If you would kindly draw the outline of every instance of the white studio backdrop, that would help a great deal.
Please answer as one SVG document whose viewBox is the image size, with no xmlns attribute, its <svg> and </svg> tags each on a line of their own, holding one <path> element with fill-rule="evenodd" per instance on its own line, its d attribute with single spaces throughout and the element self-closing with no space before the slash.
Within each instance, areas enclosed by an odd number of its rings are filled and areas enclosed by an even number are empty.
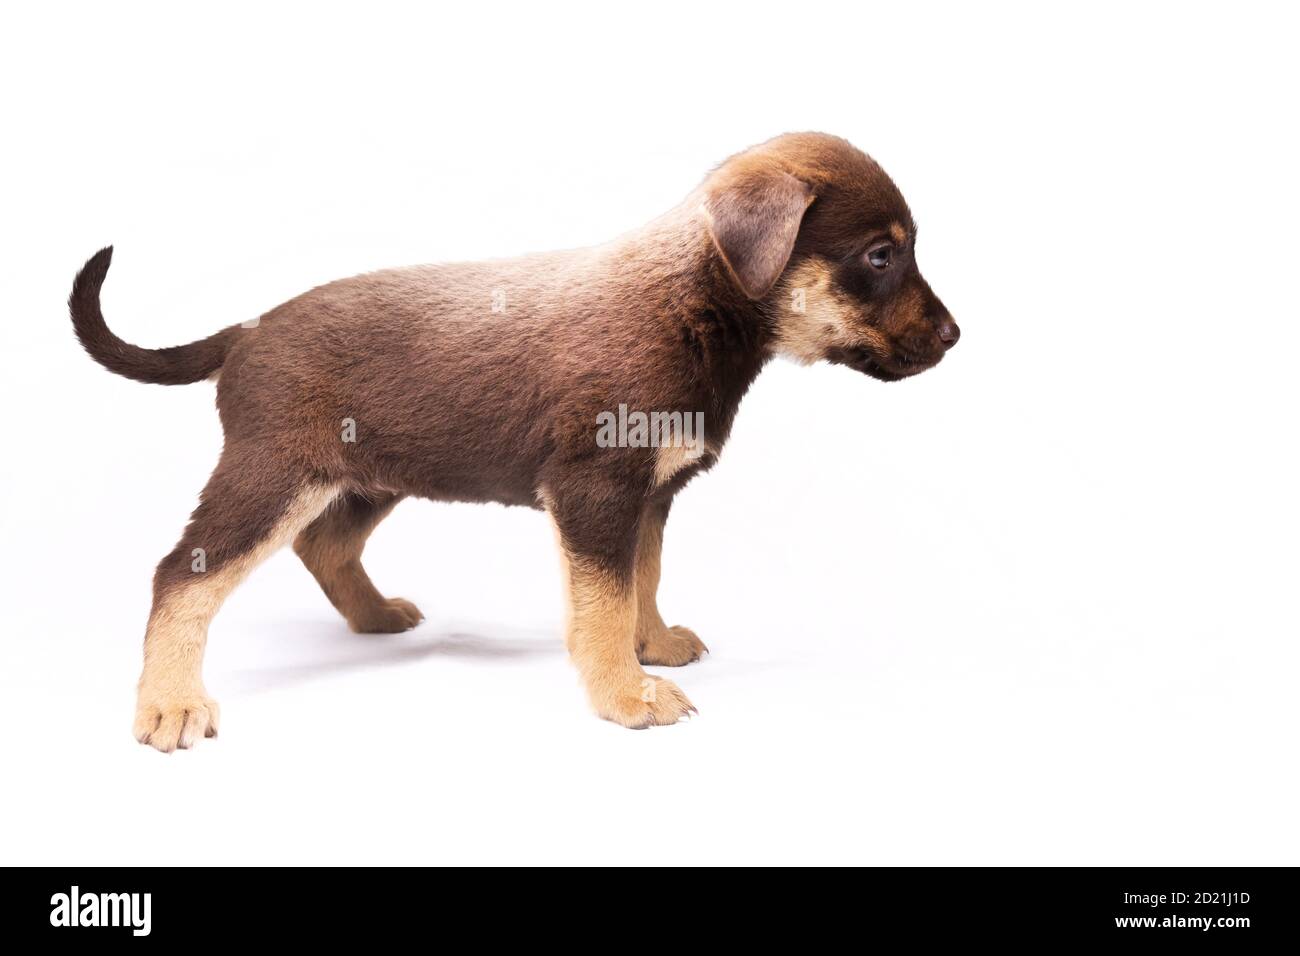
<svg viewBox="0 0 1300 956">
<path fill-rule="evenodd" d="M 227 5 L 219 15 L 161 4 L 50 6 L 6 13 L 0 34 L 4 400 L 0 639 L 0 861 L 47 864 L 430 863 L 446 862 L 1295 864 L 1297 857 L 1296 399 L 1294 13 L 1284 6 L 951 4 L 378 5 Z M 962 342 L 938 369 L 890 386 L 839 368 L 772 364 L 747 397 L 721 464 L 679 496 L 667 533 L 661 606 L 668 621 L 697 629 L 713 654 L 672 675 L 702 711 L 691 723 L 634 734 L 593 718 L 563 650 L 559 569 L 544 516 L 518 510 L 405 502 L 371 539 L 366 564 L 381 590 L 415 600 L 429 620 L 404 636 L 353 636 L 291 553 L 277 554 L 232 597 L 212 627 L 205 680 L 223 706 L 222 738 L 165 759 L 129 735 L 152 566 L 173 545 L 221 446 L 211 384 L 164 389 L 109 376 L 76 347 L 64 305 L 75 269 L 102 244 L 117 247 L 103 302 L 111 328 L 146 347 L 189 342 L 337 276 L 413 262 L 496 257 L 607 240 L 669 207 L 725 156 L 785 130 L 833 131 L 873 154 L 896 179 L 918 219 L 920 267 L 962 327 Z"/>
</svg>

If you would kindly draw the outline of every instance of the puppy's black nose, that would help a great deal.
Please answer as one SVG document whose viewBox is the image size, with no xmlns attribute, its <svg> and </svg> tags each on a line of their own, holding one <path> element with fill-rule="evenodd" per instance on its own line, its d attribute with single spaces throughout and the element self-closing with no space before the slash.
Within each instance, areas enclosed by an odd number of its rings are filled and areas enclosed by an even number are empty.
<svg viewBox="0 0 1300 956">
<path fill-rule="evenodd" d="M 944 318 L 937 327 L 938 336 L 944 344 L 946 348 L 951 348 L 958 340 L 960 336 L 960 330 L 956 323 L 950 318 Z"/>
</svg>

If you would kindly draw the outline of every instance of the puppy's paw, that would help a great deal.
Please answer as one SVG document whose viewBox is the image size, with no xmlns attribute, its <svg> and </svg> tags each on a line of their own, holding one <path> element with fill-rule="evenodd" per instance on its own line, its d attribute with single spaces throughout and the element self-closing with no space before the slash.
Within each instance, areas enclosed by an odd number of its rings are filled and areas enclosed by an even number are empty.
<svg viewBox="0 0 1300 956">
<path fill-rule="evenodd" d="M 140 743 L 147 744 L 165 753 L 192 747 L 202 738 L 218 736 L 219 709 L 216 702 L 201 692 L 186 694 L 153 694 L 142 691 L 139 697 L 134 725 L 134 735 Z"/>
<path fill-rule="evenodd" d="M 640 645 L 637 656 L 642 665 L 680 666 L 697 661 L 709 650 L 692 630 L 680 625 L 659 630 L 647 636 Z"/>
<path fill-rule="evenodd" d="M 593 699 L 598 715 L 632 729 L 643 729 L 650 726 L 675 724 L 682 718 L 699 712 L 677 685 L 666 679 L 647 674 L 640 674 L 639 682 L 600 694 L 593 692 Z"/>
<path fill-rule="evenodd" d="M 349 619 L 349 625 L 356 633 L 396 633 L 408 630 L 416 626 L 425 617 L 417 606 L 409 601 L 399 598 L 392 598 L 364 609 Z"/>
</svg>

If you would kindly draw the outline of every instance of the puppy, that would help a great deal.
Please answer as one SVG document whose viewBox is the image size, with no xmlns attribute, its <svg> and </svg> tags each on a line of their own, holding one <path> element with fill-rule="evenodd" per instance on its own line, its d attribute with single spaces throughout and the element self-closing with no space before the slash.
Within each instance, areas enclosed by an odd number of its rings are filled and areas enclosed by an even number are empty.
<svg viewBox="0 0 1300 956">
<path fill-rule="evenodd" d="M 75 279 L 69 305 L 76 334 L 90 355 L 109 370 L 142 382 L 175 385 L 215 378 L 225 448 L 180 541 L 156 568 L 134 729 L 137 739 L 167 753 L 217 733 L 218 711 L 200 676 L 208 625 L 228 594 L 269 554 L 289 542 L 355 632 L 401 632 L 423 616 L 411 602 L 381 595 L 360 563 L 366 538 L 404 496 L 544 508 L 555 524 L 567 572 L 567 647 L 598 715 L 633 729 L 674 723 L 695 708 L 674 682 L 646 674 L 641 665 L 679 666 L 698 660 L 707 648 L 690 629 L 666 626 L 656 605 L 663 528 L 674 496 L 695 475 L 711 467 L 725 443 L 741 398 L 769 359 L 781 353 L 805 364 L 824 359 L 891 382 L 935 366 L 959 338 L 958 326 L 922 277 L 915 260 L 915 224 L 897 187 L 875 162 L 841 138 L 805 132 L 781 136 L 728 159 L 677 207 L 638 231 L 598 247 L 495 262 L 419 266 L 358 276 L 315 288 L 250 322 L 183 346 L 151 350 L 125 343 L 107 328 L 98 302 L 112 247 L 93 255 Z"/>
</svg>

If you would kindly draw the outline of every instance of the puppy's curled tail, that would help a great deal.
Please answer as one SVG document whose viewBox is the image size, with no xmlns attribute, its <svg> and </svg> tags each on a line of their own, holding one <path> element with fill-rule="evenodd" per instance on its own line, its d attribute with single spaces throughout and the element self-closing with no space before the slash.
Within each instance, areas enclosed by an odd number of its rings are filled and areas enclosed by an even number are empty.
<svg viewBox="0 0 1300 956">
<path fill-rule="evenodd" d="M 113 248 L 109 246 L 99 251 L 87 261 L 75 278 L 69 301 L 69 307 L 76 336 L 90 356 L 110 371 L 140 382 L 171 385 L 193 383 L 209 377 L 223 365 L 227 353 L 243 330 L 240 326 L 231 326 L 207 338 L 187 345 L 155 349 L 146 349 L 124 342 L 107 327 L 100 308 L 100 290 L 110 265 Z"/>
</svg>

